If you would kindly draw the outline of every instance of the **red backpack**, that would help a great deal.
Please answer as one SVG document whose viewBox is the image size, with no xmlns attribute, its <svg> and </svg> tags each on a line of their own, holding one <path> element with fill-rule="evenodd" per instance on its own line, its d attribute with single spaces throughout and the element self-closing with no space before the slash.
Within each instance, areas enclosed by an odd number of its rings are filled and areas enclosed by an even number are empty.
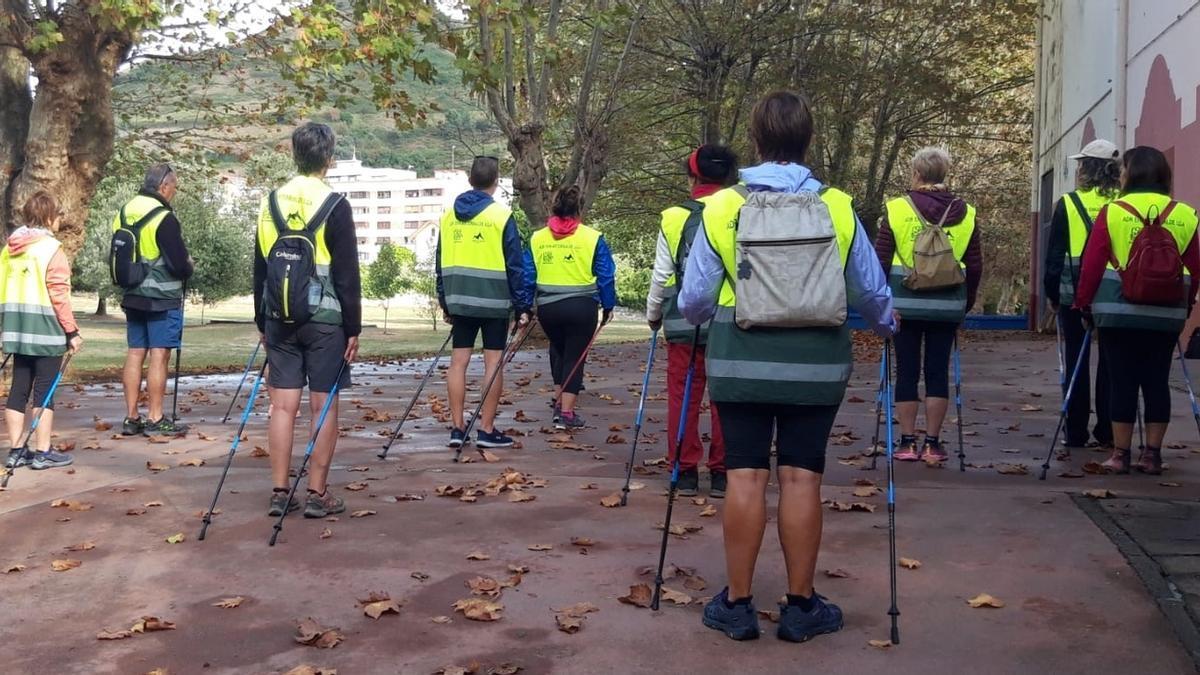
<svg viewBox="0 0 1200 675">
<path fill-rule="evenodd" d="M 1170 201 L 1153 221 L 1139 213 L 1132 205 L 1118 200 L 1116 204 L 1140 220 L 1144 226 L 1131 243 L 1128 259 L 1124 269 L 1119 265 L 1114 254 L 1111 261 L 1121 277 L 1123 297 L 1130 303 L 1159 306 L 1179 306 L 1184 300 L 1186 291 L 1184 281 L 1183 262 L 1175 237 L 1162 225 L 1178 202 Z"/>
</svg>

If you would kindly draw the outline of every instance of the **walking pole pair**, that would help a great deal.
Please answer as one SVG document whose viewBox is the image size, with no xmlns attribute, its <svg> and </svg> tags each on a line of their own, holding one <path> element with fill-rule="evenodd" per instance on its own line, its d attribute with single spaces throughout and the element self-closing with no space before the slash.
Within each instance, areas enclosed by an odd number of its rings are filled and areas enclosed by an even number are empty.
<svg viewBox="0 0 1200 675">
<path fill-rule="evenodd" d="M 954 342 L 953 358 L 955 371 L 955 397 L 957 420 L 958 444 L 958 457 L 960 464 L 960 472 L 965 472 L 965 451 L 962 414 L 962 380 L 961 353 L 959 347 L 958 337 L 956 332 Z"/>
<path fill-rule="evenodd" d="M 900 614 L 897 601 L 897 572 L 898 564 L 896 548 L 895 504 L 894 459 L 893 416 L 894 392 L 888 367 L 891 355 L 892 342 L 889 338 L 885 343 L 883 359 L 886 373 L 884 395 L 886 412 L 887 466 L 887 499 L 890 561 L 890 607 L 888 611 L 891 620 L 890 639 L 892 644 L 899 644 L 898 618 Z"/>
<path fill-rule="evenodd" d="M 180 317 L 181 321 L 180 332 L 180 345 L 176 350 L 174 387 L 172 417 L 173 422 L 178 422 L 178 401 L 180 373 L 181 357 L 183 342 L 184 317 L 183 310 L 187 300 L 187 282 L 183 282 L 183 298 L 181 302 L 181 310 Z"/>
<path fill-rule="evenodd" d="M 652 331 L 649 351 L 646 363 L 642 390 L 640 395 L 636 418 L 630 459 L 627 465 L 627 473 L 626 480 L 623 486 L 620 505 L 625 506 L 627 502 L 634 464 L 643 421 L 644 409 L 655 355 L 658 336 L 658 329 Z"/>
<path fill-rule="evenodd" d="M 1069 405 L 1080 371 L 1084 363 L 1085 357 L 1088 353 L 1088 349 L 1080 349 L 1069 382 L 1060 410 L 1060 417 L 1050 445 L 1046 459 L 1042 466 L 1042 471 L 1040 475 L 1040 480 L 1045 480 L 1050 467 L 1050 463 L 1057 441 L 1065 423 Z M 1092 329 L 1088 328 L 1085 332 L 1082 343 L 1084 345 L 1089 345 Z"/>
<path fill-rule="evenodd" d="M 1198 433 L 1200 433 L 1200 404 L 1198 404 L 1186 362 L 1185 351 L 1181 343 L 1177 341 L 1178 352 L 1179 358 L 1188 392 L 1194 419 L 1196 421 Z"/>
<path fill-rule="evenodd" d="M 348 363 L 344 358 L 320 412 L 317 422 L 311 434 L 300 466 L 296 473 L 296 478 L 289 491 L 285 504 L 289 506 L 297 490 L 313 451 L 319 435 L 324 425 L 327 414 L 340 389 L 340 380 L 347 367 Z M 286 505 L 273 528 L 273 532 L 269 541 L 269 546 L 274 546 L 289 510 Z"/>
<path fill-rule="evenodd" d="M 672 514 L 679 480 L 682 448 L 686 429 L 687 414 L 690 404 L 692 385 L 698 348 L 702 327 L 697 325 L 693 336 L 677 433 L 675 441 L 675 449 L 668 494 L 667 509 L 663 529 L 660 552 L 655 580 L 655 586 L 650 606 L 652 610 L 658 611 L 662 586 L 664 582 L 663 574 Z"/>
<path fill-rule="evenodd" d="M 454 459 L 456 463 L 460 461 L 463 448 L 469 441 L 471 431 L 477 420 L 486 401 L 488 395 L 499 375 L 515 353 L 521 348 L 530 335 L 536 323 L 536 317 L 529 321 L 523 335 L 516 340 L 516 334 L 520 326 L 516 322 L 509 335 L 508 342 L 499 362 L 482 391 L 479 402 L 471 416 L 465 424 L 463 444 L 457 447 Z M 486 457 L 482 448 L 475 446 L 481 456 Z"/>
<path fill-rule="evenodd" d="M 378 455 L 378 459 L 386 459 L 392 445 L 399 437 L 404 424 L 419 398 L 426 384 L 429 380 L 450 343 L 453 336 L 452 330 L 448 335 L 431 363 L 404 412 L 383 449 Z"/>
<path fill-rule="evenodd" d="M 221 422 L 223 424 L 227 423 L 236 402 L 251 370 L 261 347 L 261 340 L 256 342 L 253 350 L 247 362 L 242 376 L 234 395 L 231 400 L 228 408 Z"/>
<path fill-rule="evenodd" d="M 870 470 L 874 471 L 877 467 L 877 463 L 879 439 L 885 385 L 885 380 L 888 376 L 888 368 L 889 366 L 886 354 L 881 354 L 879 374 L 879 385 L 877 391 L 875 413 L 875 428 L 872 440 L 872 457 Z"/>
<path fill-rule="evenodd" d="M 0 488 L 6 488 L 15 470 L 21 463 L 21 459 L 32 461 L 28 445 L 38 427 L 43 414 L 52 401 L 58 387 L 73 355 L 69 350 L 64 357 L 61 365 L 37 412 L 32 419 L 30 427 L 18 449 L 18 453 L 11 466 L 5 466 L 5 471 L 0 483 Z"/>
<path fill-rule="evenodd" d="M 203 524 L 198 536 L 199 541 L 204 541 L 208 527 L 212 521 L 212 516 L 224 483 L 241 440 L 242 434 L 246 426 L 253 408 L 268 365 L 264 363 L 257 376 L 251 389 L 248 400 L 244 409 L 238 429 L 234 436 L 225 464 L 210 506 L 203 517 Z"/>
</svg>

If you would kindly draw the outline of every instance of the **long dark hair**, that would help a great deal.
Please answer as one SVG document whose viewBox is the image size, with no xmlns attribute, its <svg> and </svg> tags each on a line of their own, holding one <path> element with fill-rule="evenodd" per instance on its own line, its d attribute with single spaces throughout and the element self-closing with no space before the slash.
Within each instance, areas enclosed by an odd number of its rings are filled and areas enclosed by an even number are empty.
<svg viewBox="0 0 1200 675">
<path fill-rule="evenodd" d="M 1120 190 L 1120 165 L 1117 160 L 1091 157 L 1084 157 L 1079 160 L 1076 183 L 1079 189 L 1085 190 L 1096 189 L 1104 196 L 1108 198 L 1115 198 Z"/>
<path fill-rule="evenodd" d="M 1139 192 L 1151 192 L 1168 195 L 1172 194 L 1173 174 L 1171 167 L 1164 154 L 1158 149 L 1147 146 L 1137 146 L 1127 151 L 1123 156 L 1122 193 Z"/>
<path fill-rule="evenodd" d="M 582 197 L 580 187 L 573 185 L 559 191 L 555 196 L 552 208 L 553 215 L 563 218 L 579 218 L 582 208 Z"/>
</svg>

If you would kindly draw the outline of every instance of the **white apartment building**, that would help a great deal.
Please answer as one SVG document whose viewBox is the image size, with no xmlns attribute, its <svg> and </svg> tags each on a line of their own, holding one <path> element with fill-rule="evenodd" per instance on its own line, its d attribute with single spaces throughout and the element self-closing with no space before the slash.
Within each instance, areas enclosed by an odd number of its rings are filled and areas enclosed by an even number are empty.
<svg viewBox="0 0 1200 675">
<path fill-rule="evenodd" d="M 419 177 L 415 171 L 402 169 L 365 167 L 359 159 L 339 160 L 325 177 L 332 188 L 346 196 L 352 206 L 357 234 L 360 262 L 366 264 L 374 261 L 382 244 L 387 242 L 413 250 L 419 264 L 431 261 L 436 249 L 439 223 L 443 213 L 452 208 L 455 198 L 463 192 L 470 190 L 467 172 L 460 170 L 435 170 L 432 176 Z M 502 178 L 494 199 L 505 205 L 511 204 L 511 180 Z"/>
</svg>

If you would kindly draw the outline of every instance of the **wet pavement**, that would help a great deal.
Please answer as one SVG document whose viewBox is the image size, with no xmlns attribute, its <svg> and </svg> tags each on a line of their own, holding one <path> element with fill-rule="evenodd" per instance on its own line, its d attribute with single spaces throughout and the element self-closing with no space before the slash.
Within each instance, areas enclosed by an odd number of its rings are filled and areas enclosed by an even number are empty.
<svg viewBox="0 0 1200 675">
<path fill-rule="evenodd" d="M 724 585 L 719 500 L 679 501 L 674 522 L 703 528 L 671 539 L 667 561 L 696 571 L 666 584 L 695 600 L 653 611 L 618 602 L 637 583 L 653 583 L 641 569 L 657 562 L 666 475 L 653 461 L 665 451 L 664 352 L 660 350 L 628 507 L 608 509 L 599 503 L 623 484 L 645 345 L 600 348 L 580 401 L 591 427 L 568 438 L 551 432 L 545 354 L 524 351 L 510 367 L 499 427 L 521 431 L 521 448 L 495 451 L 500 461 L 451 464 L 438 414 L 446 396 L 440 379 L 430 383 L 387 462 L 375 457 L 429 362 L 357 367 L 355 389 L 343 397 L 342 437 L 330 480 L 348 509 L 334 521 L 287 518 L 278 546 L 269 549 L 268 462 L 254 451 L 265 444 L 265 399 L 252 417 L 205 542 L 195 538 L 238 423 L 219 424 L 239 376 L 184 379 L 180 404 L 185 420 L 198 425 L 187 438 L 161 443 L 115 437 L 122 413 L 119 386 L 65 387 L 59 406 L 57 443 L 74 444 L 73 470 L 19 471 L 0 497 L 0 572 L 22 564 L 25 569 L 0 575 L 0 616 L 6 617 L 4 673 L 273 673 L 307 663 L 349 673 L 433 673 L 444 667 L 523 673 L 788 673 L 819 668 L 822 672 L 1187 673 L 1195 667 L 1175 628 L 1196 598 L 1200 445 L 1181 386 L 1166 450 L 1171 470 L 1163 477 L 1094 475 L 1083 469 L 1101 453 L 1077 453 L 1072 462 L 1054 462 L 1047 482 L 1036 480 L 1056 420 L 1058 395 L 1053 341 L 1018 334 L 974 335 L 963 342 L 967 471 L 910 464 L 897 467 L 898 555 L 921 561 L 919 569 L 899 569 L 901 644 L 881 650 L 867 643 L 888 638 L 887 518 L 883 495 L 854 496 L 864 479 L 883 486 L 884 471 L 867 471 L 877 361 L 866 347 L 834 434 L 824 496 L 837 502 L 869 504 L 875 511 L 827 511 L 817 589 L 845 609 L 846 629 L 803 645 L 780 642 L 765 617 L 763 640 L 737 644 L 700 625 L 700 603 Z M 768 611 L 784 590 L 783 566 L 775 532 L 769 526 L 756 577 L 756 605 Z M 497 621 L 470 621 L 452 605 L 491 585 L 500 581 Z M 295 629 L 307 616 L 345 636 L 332 650 L 298 644 Z M 98 632 L 128 630 L 144 615 L 175 622 L 175 629 L 98 641 Z M 554 610 L 585 602 L 595 605 L 575 634 L 559 631 Z M 384 591 L 400 606 L 399 613 L 369 619 L 356 600 Z M 1145 584 L 1138 551 L 1168 575 L 1167 591 Z M 1005 602 L 1001 609 L 971 608 L 966 601 L 984 592 Z M 1092 489 L 1111 489 L 1113 500 L 1080 498 Z M 53 560 L 80 561 L 68 571 L 52 571 Z M 232 596 L 243 598 L 235 609 L 212 606 Z M 297 463 L 305 435 L 298 427 Z"/>
</svg>

